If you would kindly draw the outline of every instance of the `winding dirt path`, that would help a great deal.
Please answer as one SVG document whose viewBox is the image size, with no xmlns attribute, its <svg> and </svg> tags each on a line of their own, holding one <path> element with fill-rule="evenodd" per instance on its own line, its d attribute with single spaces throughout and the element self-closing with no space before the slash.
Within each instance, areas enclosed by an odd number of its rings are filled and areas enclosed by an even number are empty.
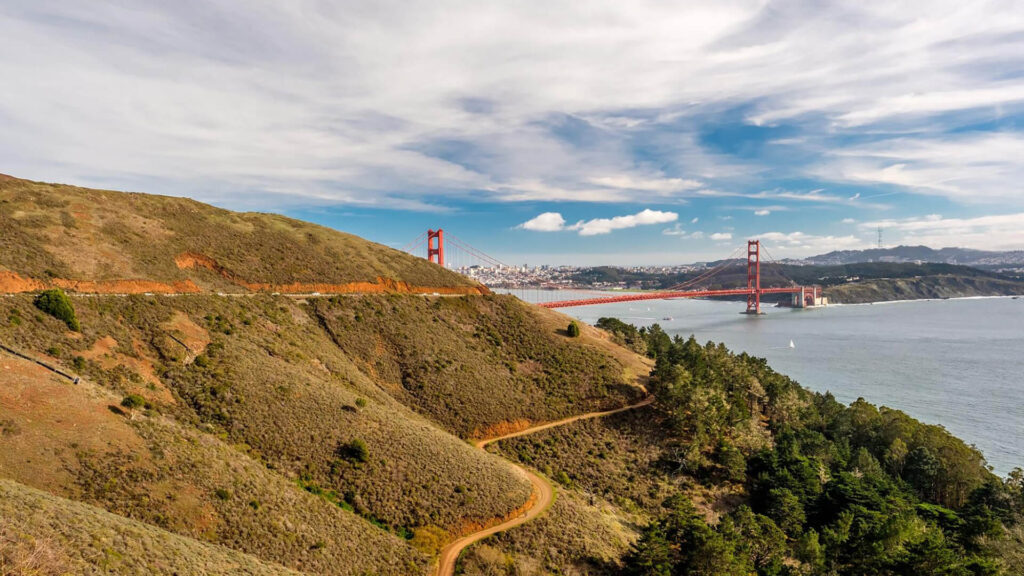
<svg viewBox="0 0 1024 576">
<path fill-rule="evenodd" d="M 441 550 L 437 566 L 434 572 L 434 576 L 453 576 L 458 558 L 462 551 L 472 544 L 492 535 L 526 523 L 542 514 L 553 502 L 555 490 L 551 483 L 537 474 L 524 467 L 510 461 L 510 465 L 528 478 L 532 486 L 532 506 L 518 516 L 484 530 L 472 533 L 457 539 L 446 546 Z M 653 396 L 648 396 L 640 402 L 621 408 L 600 412 L 592 412 L 538 425 L 516 432 L 490 438 L 474 440 L 472 444 L 482 450 L 490 443 L 531 434 L 544 430 L 583 420 L 603 417 L 650 405 L 654 400 Z"/>
</svg>

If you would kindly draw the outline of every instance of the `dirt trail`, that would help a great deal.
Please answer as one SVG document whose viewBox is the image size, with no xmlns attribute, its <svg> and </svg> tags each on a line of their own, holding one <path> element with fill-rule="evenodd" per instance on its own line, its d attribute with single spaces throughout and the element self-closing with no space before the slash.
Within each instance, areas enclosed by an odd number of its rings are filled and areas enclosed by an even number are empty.
<svg viewBox="0 0 1024 576">
<path fill-rule="evenodd" d="M 533 490 L 533 505 L 521 515 L 486 529 L 461 537 L 444 547 L 441 551 L 434 576 L 450 576 L 454 574 L 457 560 L 462 551 L 472 544 L 492 535 L 525 523 L 541 515 L 554 500 L 554 488 L 550 482 L 524 467 L 509 461 L 510 465 L 529 479 Z M 483 449 L 490 443 L 531 434 L 544 430 L 583 420 L 603 417 L 650 405 L 654 400 L 653 396 L 649 396 L 633 405 L 607 411 L 587 413 L 535 426 L 515 432 L 489 438 L 475 440 L 471 443 L 478 448 Z"/>
</svg>

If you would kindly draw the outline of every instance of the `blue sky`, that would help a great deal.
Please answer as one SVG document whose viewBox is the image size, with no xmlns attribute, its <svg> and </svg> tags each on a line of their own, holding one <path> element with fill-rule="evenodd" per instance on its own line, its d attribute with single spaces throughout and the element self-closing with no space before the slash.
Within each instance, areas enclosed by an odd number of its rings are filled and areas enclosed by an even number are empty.
<svg viewBox="0 0 1024 576">
<path fill-rule="evenodd" d="M 778 258 L 873 246 L 882 226 L 885 243 L 1024 250 L 1024 13 L 1018 2 L 816 2 L 807 1 L 573 2 L 246 2 L 204 1 L 152 2 L 13 0 L 0 4 L 0 171 L 23 178 L 192 197 L 232 209 L 284 212 L 398 247 L 436 226 L 509 263 L 667 264 L 723 257 L 749 237 L 760 237 Z"/>
</svg>

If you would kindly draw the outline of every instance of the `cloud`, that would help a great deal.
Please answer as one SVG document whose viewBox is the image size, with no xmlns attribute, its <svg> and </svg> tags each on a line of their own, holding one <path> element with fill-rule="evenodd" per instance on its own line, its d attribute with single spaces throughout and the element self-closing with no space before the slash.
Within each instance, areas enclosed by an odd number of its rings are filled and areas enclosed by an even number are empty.
<svg viewBox="0 0 1024 576">
<path fill-rule="evenodd" d="M 547 232 L 564 230 L 565 221 L 562 215 L 556 212 L 545 212 L 517 226 L 517 228 L 534 231 L 542 231 Z"/>
<path fill-rule="evenodd" d="M 856 220 L 853 218 L 844 218 L 842 221 L 843 224 L 851 224 L 856 223 Z"/>
<path fill-rule="evenodd" d="M 1024 178 L 1024 135 L 1011 133 L 998 132 L 994 133 L 972 133 L 922 138 L 894 138 L 846 148 L 833 152 L 830 159 L 817 171 L 822 178 L 858 183 L 893 185 L 914 193 L 943 196 L 964 203 L 1008 203 L 1019 204 L 1024 195 L 1020 184 Z"/>
<path fill-rule="evenodd" d="M 759 209 L 754 211 L 755 216 L 766 216 L 771 214 L 771 210 L 767 209 Z"/>
<path fill-rule="evenodd" d="M 543 213 L 530 220 L 524 222 L 516 227 L 522 229 L 548 232 L 565 230 L 576 231 L 582 236 L 590 236 L 607 234 L 615 230 L 627 229 L 639 226 L 667 223 L 677 221 L 678 213 L 645 209 L 636 214 L 587 220 L 581 220 L 574 224 L 567 226 L 564 218 L 560 213 L 554 212 Z M 667 235 L 675 235 L 672 228 L 662 231 Z"/>
<path fill-rule="evenodd" d="M 699 217 L 695 217 L 691 219 L 691 224 L 695 224 L 699 222 Z"/>
<path fill-rule="evenodd" d="M 859 227 L 867 233 L 883 227 L 887 235 L 896 236 L 899 242 L 906 244 L 924 244 L 935 248 L 948 247 L 962 247 L 995 250 L 1024 250 L 1024 213 L 1010 213 L 1012 214 L 991 215 L 968 218 L 947 218 L 937 214 L 901 219 L 891 219 L 863 222 Z"/>
<path fill-rule="evenodd" d="M 710 235 L 710 239 L 716 241 L 723 241 L 732 239 L 732 233 L 713 233 Z"/>
<path fill-rule="evenodd" d="M 803 257 L 825 253 L 835 250 L 866 249 L 871 245 L 855 235 L 838 236 L 809 234 L 800 231 L 786 233 L 778 232 L 766 232 L 756 236 L 773 256 L 777 258 L 794 257 Z"/>
<path fill-rule="evenodd" d="M 4 130 L 0 145 L 5 171 L 32 178 L 196 196 L 229 204 L 334 203 L 430 210 L 442 205 L 481 201 L 641 202 L 699 196 L 705 185 L 726 191 L 766 188 L 784 167 L 709 150 L 699 137 L 697 128 L 725 110 L 741 110 L 749 122 L 766 127 L 785 123 L 797 133 L 773 139 L 795 153 L 819 154 L 837 132 L 869 144 L 847 149 L 852 155 L 799 163 L 820 168 L 823 179 L 835 163 L 841 180 L 895 185 L 973 202 L 988 199 L 1019 203 L 1019 150 L 985 143 L 995 155 L 987 174 L 983 162 L 949 155 L 972 138 L 941 135 L 972 120 L 996 122 L 1024 111 L 1024 89 L 1020 77 L 1024 27 L 1007 3 L 946 1 L 894 4 L 827 2 L 724 2 L 693 0 L 684 11 L 669 3 L 552 4 L 452 2 L 339 6 L 308 0 L 263 4 L 240 13 L 226 0 L 197 3 L 138 1 L 129 12 L 114 0 L 88 2 L 5 2 L 0 9 L 0 76 L 6 81 L 0 99 Z M 879 157 L 873 143 L 897 132 L 908 134 L 888 151 L 914 157 Z M 779 195 L 769 196 L 794 202 L 837 203 L 829 194 Z M 808 176 L 802 167 L 788 167 L 797 176 Z"/>
<path fill-rule="evenodd" d="M 681 225 L 677 223 L 673 227 L 664 229 L 662 232 L 663 235 L 672 236 L 686 236 L 687 232 L 683 229 L 682 229 Z"/>
<path fill-rule="evenodd" d="M 646 209 L 633 215 L 618 216 L 611 218 L 599 218 L 586 221 L 580 221 L 565 229 L 578 231 L 581 236 L 589 236 L 607 234 L 614 230 L 631 228 L 639 226 L 666 223 L 675 221 L 679 218 L 677 213 Z"/>
<path fill-rule="evenodd" d="M 589 179 L 590 183 L 609 188 L 625 190 L 654 192 L 660 194 L 668 194 L 701 188 L 703 185 L 700 181 L 680 178 L 650 178 L 634 177 L 627 174 L 623 174 L 615 176 L 596 177 Z"/>
</svg>

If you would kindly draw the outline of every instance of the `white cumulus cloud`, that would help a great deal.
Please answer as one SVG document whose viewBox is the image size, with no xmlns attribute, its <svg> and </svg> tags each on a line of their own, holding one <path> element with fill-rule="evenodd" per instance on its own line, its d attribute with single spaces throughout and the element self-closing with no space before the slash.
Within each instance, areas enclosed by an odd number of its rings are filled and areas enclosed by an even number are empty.
<svg viewBox="0 0 1024 576">
<path fill-rule="evenodd" d="M 766 216 L 771 214 L 771 210 L 767 209 L 759 209 L 754 211 L 754 214 L 758 216 Z"/>
<path fill-rule="evenodd" d="M 565 220 L 561 214 L 556 212 L 545 212 L 519 225 L 517 228 L 534 231 L 543 231 L 547 232 L 564 230 L 565 224 Z"/>
<path fill-rule="evenodd" d="M 578 231 L 581 236 L 589 236 L 607 234 L 614 230 L 633 228 L 639 226 L 675 222 L 678 218 L 678 213 L 645 209 L 635 214 L 607 218 L 600 218 L 584 221 L 580 221 L 567 228 Z"/>
<path fill-rule="evenodd" d="M 717 241 L 723 241 L 732 239 L 732 234 L 723 232 L 721 233 L 714 233 L 710 235 L 710 239 Z"/>
<path fill-rule="evenodd" d="M 589 236 L 606 234 L 616 230 L 632 228 L 639 226 L 668 223 L 678 221 L 678 214 L 673 212 L 645 209 L 635 214 L 626 215 L 609 218 L 597 218 L 589 220 L 581 220 L 574 224 L 567 226 L 564 218 L 560 213 L 554 212 L 543 213 L 517 226 L 517 228 L 535 231 L 542 231 L 547 232 L 568 230 L 577 232 L 582 236 Z M 662 232 L 669 235 L 674 235 L 670 229 Z"/>
</svg>

